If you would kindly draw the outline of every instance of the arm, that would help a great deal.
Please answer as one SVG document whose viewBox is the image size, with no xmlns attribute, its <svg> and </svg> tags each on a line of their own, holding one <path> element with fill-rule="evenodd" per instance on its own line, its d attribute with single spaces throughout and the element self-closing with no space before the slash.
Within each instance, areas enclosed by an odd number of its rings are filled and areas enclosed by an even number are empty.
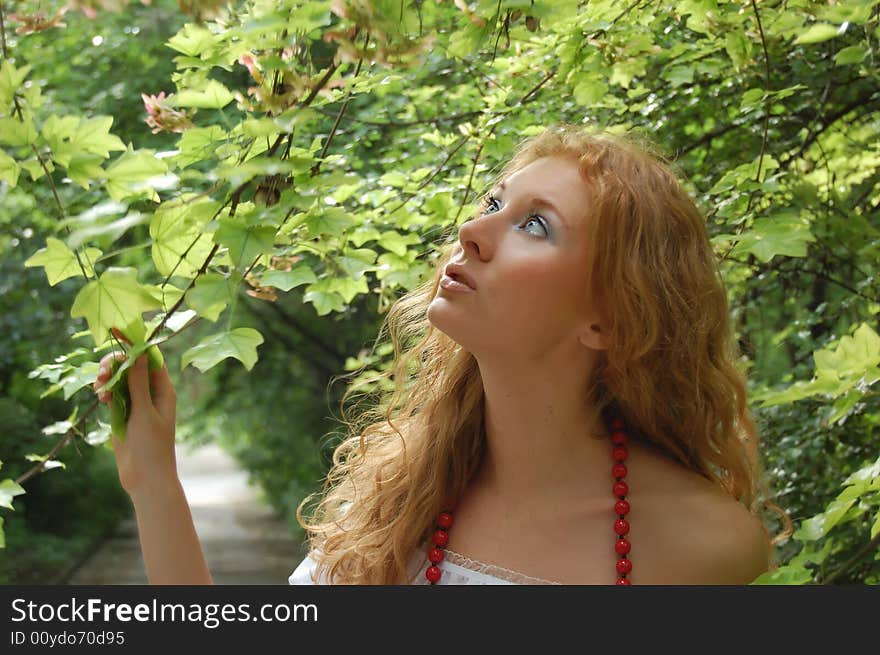
<svg viewBox="0 0 880 655">
<path fill-rule="evenodd" d="M 146 355 L 141 355 L 127 372 L 127 383 L 131 401 L 131 408 L 124 439 L 113 433 L 112 440 L 120 482 L 132 500 L 135 510 L 141 547 L 149 582 L 153 584 L 213 584 L 194 526 L 191 512 L 177 473 L 175 450 L 176 395 L 166 366 L 149 372 Z M 112 392 L 103 390 L 103 386 L 111 377 L 109 361 L 118 354 L 111 353 L 103 358 L 95 387 L 101 402 L 110 402 Z"/>
<path fill-rule="evenodd" d="M 135 509 L 142 552 L 149 583 L 155 585 L 208 585 L 213 583 L 193 522 L 191 512 L 180 481 L 176 479 L 167 486 L 154 489 L 148 494 L 132 497 Z"/>
</svg>

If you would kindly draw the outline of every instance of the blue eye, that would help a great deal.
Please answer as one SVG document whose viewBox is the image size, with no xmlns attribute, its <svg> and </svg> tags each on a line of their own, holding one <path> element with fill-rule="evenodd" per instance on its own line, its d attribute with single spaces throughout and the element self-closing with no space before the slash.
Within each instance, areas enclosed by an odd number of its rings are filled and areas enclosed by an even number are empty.
<svg viewBox="0 0 880 655">
<path fill-rule="evenodd" d="M 533 220 L 537 221 L 544 231 L 544 235 L 549 235 L 549 231 L 547 227 L 546 220 L 538 214 L 532 213 L 519 225 L 523 225 L 527 224 Z M 488 213 L 489 209 L 498 203 L 498 199 L 493 195 L 489 194 L 483 199 L 483 214 Z"/>
</svg>

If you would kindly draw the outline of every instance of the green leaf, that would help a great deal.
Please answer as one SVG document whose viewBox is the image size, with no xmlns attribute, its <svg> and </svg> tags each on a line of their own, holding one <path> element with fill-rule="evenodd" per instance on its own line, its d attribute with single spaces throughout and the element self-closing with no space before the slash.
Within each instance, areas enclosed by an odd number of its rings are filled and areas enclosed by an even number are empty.
<svg viewBox="0 0 880 655">
<path fill-rule="evenodd" d="M 213 322 L 217 320 L 225 308 L 232 300 L 235 294 L 236 288 L 235 282 L 231 279 L 215 273 L 209 273 L 198 278 L 194 287 L 187 293 L 186 300 L 187 304 L 200 315 Z"/>
<path fill-rule="evenodd" d="M 854 45 L 842 49 L 835 55 L 835 63 L 839 65 L 848 65 L 861 63 L 870 53 L 870 49 L 862 45 Z"/>
<path fill-rule="evenodd" d="M 129 149 L 105 169 L 107 191 L 114 200 L 121 200 L 146 194 L 151 200 L 158 201 L 159 197 L 151 183 L 157 178 L 169 172 L 165 161 L 156 158 L 155 153 L 151 150 L 137 150 Z"/>
<path fill-rule="evenodd" d="M 19 90 L 31 69 L 29 65 L 17 69 L 6 57 L 0 65 L 0 112 L 9 113 L 9 107 L 12 105 L 14 93 Z"/>
<path fill-rule="evenodd" d="M 488 31 L 487 27 L 481 27 L 467 21 L 463 29 L 454 30 L 448 41 L 447 53 L 449 57 L 463 59 L 476 52 Z"/>
<path fill-rule="evenodd" d="M 24 113 L 23 121 L 16 117 L 10 117 L 0 118 L 0 143 L 18 147 L 25 146 L 29 146 L 35 143 L 39 135 L 34 124 L 32 117 L 28 113 Z"/>
<path fill-rule="evenodd" d="M 260 118 L 258 119 L 249 119 L 242 122 L 239 126 L 242 134 L 248 137 L 276 137 L 282 130 L 275 121 L 269 118 Z"/>
<path fill-rule="evenodd" d="M 382 233 L 378 241 L 381 246 L 399 256 L 404 256 L 407 251 L 407 245 L 416 244 L 421 243 L 421 239 L 416 233 L 410 233 L 403 235 L 396 231 L 393 230 Z"/>
<path fill-rule="evenodd" d="M 852 336 L 846 335 L 842 336 L 836 350 L 826 349 L 815 351 L 814 356 L 817 372 L 840 379 L 863 375 L 869 367 L 876 366 L 880 361 L 880 336 L 866 323 L 861 323 Z"/>
<path fill-rule="evenodd" d="M 23 263 L 27 267 L 44 266 L 50 286 L 54 286 L 59 282 L 65 279 L 82 275 L 82 270 L 73 251 L 62 241 L 53 237 L 47 237 L 46 247 L 39 250 Z M 87 248 L 80 256 L 87 276 L 92 277 L 95 273 L 92 263 L 102 255 L 102 251 L 97 248 Z"/>
<path fill-rule="evenodd" d="M 753 224 L 752 229 L 743 234 L 739 242 L 732 252 L 750 252 L 763 262 L 769 262 L 774 256 L 779 255 L 794 257 L 804 257 L 807 253 L 807 244 L 816 240 L 810 230 L 810 226 L 808 221 L 795 212 L 789 212 L 770 217 L 756 219 Z"/>
<path fill-rule="evenodd" d="M 809 28 L 795 40 L 795 44 L 812 44 L 826 41 L 835 37 L 843 33 L 846 28 L 846 23 L 842 26 L 838 26 L 825 23 L 817 23 L 809 27 Z"/>
<path fill-rule="evenodd" d="M 752 585 L 804 585 L 812 581 L 813 576 L 812 572 L 802 566 L 783 566 L 774 571 L 769 571 L 762 574 L 749 584 Z"/>
<path fill-rule="evenodd" d="M 90 119 L 83 119 L 76 130 L 76 142 L 87 152 L 99 155 L 103 158 L 108 158 L 111 151 L 122 151 L 127 148 L 120 138 L 110 133 L 109 131 L 114 119 L 110 116 L 101 116 Z"/>
<path fill-rule="evenodd" d="M 0 507 L 4 507 L 13 511 L 12 500 L 14 497 L 25 493 L 25 490 L 17 483 L 11 479 L 5 479 L 0 482 Z"/>
<path fill-rule="evenodd" d="M 799 381 L 781 391 L 763 391 L 753 394 L 754 400 L 759 401 L 765 406 L 780 404 L 822 394 L 834 397 L 843 395 L 858 384 L 864 385 L 865 388 L 880 380 L 880 370 L 877 366 L 880 361 L 880 337 L 868 324 L 864 323 L 857 328 L 852 336 L 844 335 L 835 349 L 829 348 L 815 351 L 813 355 L 816 367 L 814 379 L 809 382 Z"/>
<path fill-rule="evenodd" d="M 855 498 L 843 499 L 836 499 L 830 502 L 825 511 L 803 522 L 797 531 L 792 535 L 794 539 L 801 541 L 808 541 L 817 540 L 825 536 L 839 521 L 856 500 Z"/>
<path fill-rule="evenodd" d="M 170 104 L 175 107 L 189 107 L 213 109 L 219 109 L 227 105 L 234 99 L 234 95 L 230 92 L 228 88 L 221 83 L 213 79 L 208 81 L 204 87 L 200 89 L 185 89 L 174 95 L 170 100 Z"/>
<path fill-rule="evenodd" d="M 868 465 L 863 467 L 849 475 L 843 484 L 855 487 L 859 493 L 863 493 L 867 490 L 880 486 L 880 456 L 876 461 Z"/>
<path fill-rule="evenodd" d="M 161 304 L 137 282 L 137 270 L 133 268 L 110 267 L 95 281 L 90 282 L 81 289 L 75 298 L 71 311 L 71 318 L 85 317 L 96 345 L 103 344 L 108 338 L 110 328 L 115 326 L 122 328 L 139 319 L 144 311 L 161 308 Z"/>
<path fill-rule="evenodd" d="M 212 51 L 216 45 L 223 38 L 222 34 L 214 34 L 204 26 L 193 23 L 187 23 L 175 36 L 168 40 L 167 45 L 173 49 L 185 55 L 192 57 L 198 57 L 203 53 Z"/>
<path fill-rule="evenodd" d="M 6 548 L 5 536 L 5 532 L 3 528 L 4 519 L 0 515 L 0 548 Z"/>
<path fill-rule="evenodd" d="M 305 219 L 305 223 L 308 229 L 309 236 L 314 237 L 318 237 L 323 235 L 342 236 L 345 232 L 345 230 L 351 227 L 353 223 L 350 213 L 341 207 L 320 207 L 309 210 Z"/>
<path fill-rule="evenodd" d="M 302 300 L 310 302 L 314 305 L 318 315 L 324 315 L 332 311 L 341 311 L 346 303 L 350 303 L 356 295 L 369 292 L 365 276 L 355 280 L 345 277 L 343 278 L 324 278 L 312 284 L 307 288 Z"/>
<path fill-rule="evenodd" d="M 329 280 L 321 280 L 308 287 L 303 297 L 303 301 L 312 303 L 318 315 L 323 316 L 328 314 L 332 311 L 341 311 L 345 306 L 345 301 L 340 295 L 330 288 Z"/>
<path fill-rule="evenodd" d="M 327 289 L 335 292 L 342 298 L 345 303 L 350 303 L 356 295 L 361 294 L 368 293 L 369 289 L 367 283 L 366 278 L 362 276 L 358 279 L 353 279 L 349 277 L 343 277 L 331 278 L 327 280 Z"/>
<path fill-rule="evenodd" d="M 53 115 L 43 124 L 42 133 L 51 150 L 53 160 L 62 166 L 68 167 L 72 159 L 88 154 L 97 155 L 102 160 L 108 158 L 111 151 L 126 150 L 125 146 L 118 137 L 108 133 L 114 118 L 107 116 L 98 117 L 91 119 L 83 119 L 73 116 L 60 117 Z"/>
<path fill-rule="evenodd" d="M 72 157 L 67 167 L 68 176 L 76 183 L 85 189 L 89 189 L 91 181 L 104 178 L 104 171 L 101 166 L 103 159 L 100 155 L 88 154 L 77 154 Z"/>
<path fill-rule="evenodd" d="M 257 330 L 250 328 L 236 328 L 230 331 L 209 336 L 203 339 L 195 346 L 183 353 L 180 366 L 184 368 L 191 363 L 203 372 L 208 370 L 226 358 L 235 358 L 242 362 L 247 370 L 251 370 L 258 358 L 257 347 L 265 341 L 262 336 Z"/>
<path fill-rule="evenodd" d="M 750 43 L 743 31 L 739 30 L 732 30 L 725 36 L 725 49 L 733 64 L 736 70 L 740 70 L 748 60 L 750 47 Z"/>
<path fill-rule="evenodd" d="M 25 456 L 25 460 L 33 462 L 43 462 L 42 470 L 50 470 L 56 468 L 66 469 L 66 464 L 58 460 L 49 459 L 47 455 L 39 455 L 31 453 Z"/>
<path fill-rule="evenodd" d="M 579 105 L 590 106 L 600 103 L 605 97 L 608 92 L 608 86 L 601 80 L 590 77 L 587 77 L 578 82 L 573 91 L 575 100 Z"/>
<path fill-rule="evenodd" d="M 765 92 L 765 89 L 759 88 L 752 88 L 743 93 L 741 99 L 740 108 L 744 110 L 745 109 L 756 105 L 763 101 Z"/>
<path fill-rule="evenodd" d="M 4 151 L 0 150 L 0 181 L 6 181 L 10 187 L 16 187 L 20 172 L 20 168 L 14 159 L 7 155 Z"/>
<path fill-rule="evenodd" d="M 314 273 L 308 265 L 304 263 L 299 263 L 289 271 L 272 270 L 264 272 L 258 279 L 261 286 L 273 286 L 286 292 L 295 287 L 304 284 L 310 284 L 316 282 L 317 278 Z"/>
<path fill-rule="evenodd" d="M 187 129 L 181 137 L 178 143 L 179 152 L 174 159 L 180 167 L 184 168 L 194 163 L 215 157 L 218 146 L 222 145 L 227 136 L 225 131 L 219 126 L 213 125 L 208 127 Z"/>
<path fill-rule="evenodd" d="M 216 172 L 217 177 L 229 180 L 232 187 L 237 187 L 259 175 L 273 175 L 286 174 L 297 171 L 299 167 L 297 162 L 289 160 L 282 160 L 266 157 L 257 157 L 241 164 L 237 164 L 220 167 Z"/>
<path fill-rule="evenodd" d="M 20 167 L 29 173 L 33 182 L 45 175 L 45 171 L 42 165 L 35 155 L 23 161 L 19 162 Z M 54 170 L 54 166 L 51 161 L 44 161 L 44 163 L 50 172 Z"/>
<path fill-rule="evenodd" d="M 367 271 L 378 270 L 378 266 L 374 265 L 378 253 L 370 249 L 347 249 L 344 255 L 334 257 L 333 260 L 338 265 L 353 279 L 358 279 L 364 275 Z"/>
<path fill-rule="evenodd" d="M 331 4 L 331 0 L 313 0 L 312 2 L 304 3 L 295 10 L 288 12 L 288 29 L 293 33 L 299 33 L 308 34 L 317 29 L 331 23 L 332 19 L 332 15 L 330 10 Z"/>
<path fill-rule="evenodd" d="M 149 231 L 153 241 L 151 254 L 157 269 L 164 276 L 172 274 L 191 279 L 197 274 L 214 245 L 211 235 L 204 230 L 205 225 L 210 221 L 220 208 L 220 204 L 204 197 L 194 200 L 189 196 L 164 203 L 159 207 L 151 219 Z"/>
<path fill-rule="evenodd" d="M 691 66 L 676 66 L 663 71 L 661 75 L 663 78 L 668 80 L 675 86 L 693 82 L 694 74 L 694 68 Z"/>
<path fill-rule="evenodd" d="M 404 187 L 409 181 L 408 177 L 400 171 L 388 171 L 379 178 L 378 183 L 381 185 L 396 187 Z"/>
<path fill-rule="evenodd" d="M 234 267 L 243 271 L 255 260 L 258 255 L 271 252 L 273 248 L 276 229 L 270 226 L 256 226 L 244 225 L 240 219 L 234 218 L 224 218 L 219 221 L 220 226 L 214 234 L 214 240 L 218 243 L 227 247 Z"/>
</svg>

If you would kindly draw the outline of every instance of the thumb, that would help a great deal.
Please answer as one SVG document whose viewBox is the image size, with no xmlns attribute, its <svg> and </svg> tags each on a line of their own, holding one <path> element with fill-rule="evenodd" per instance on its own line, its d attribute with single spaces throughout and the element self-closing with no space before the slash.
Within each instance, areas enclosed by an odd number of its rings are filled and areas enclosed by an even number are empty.
<svg viewBox="0 0 880 655">
<path fill-rule="evenodd" d="M 142 353 L 134 362 L 128 370 L 127 375 L 132 412 L 152 407 L 152 402 L 147 374 L 147 368 L 148 368 L 146 355 Z"/>
<path fill-rule="evenodd" d="M 166 365 L 164 362 L 162 368 L 156 371 L 150 371 L 149 374 L 153 403 L 160 415 L 167 419 L 175 421 L 176 403 L 176 393 Z"/>
</svg>

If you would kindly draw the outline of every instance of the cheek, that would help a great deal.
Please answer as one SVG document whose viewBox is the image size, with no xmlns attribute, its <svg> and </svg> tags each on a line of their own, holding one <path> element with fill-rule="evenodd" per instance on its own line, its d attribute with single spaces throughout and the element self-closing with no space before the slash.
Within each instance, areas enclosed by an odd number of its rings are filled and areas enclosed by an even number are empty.
<svg viewBox="0 0 880 655">
<path fill-rule="evenodd" d="M 575 291 L 570 273 L 558 265 L 550 266 L 544 264 L 510 270 L 496 284 L 499 290 L 498 296 L 503 312 L 509 315 L 523 314 L 533 318 L 540 318 L 544 321 L 563 314 L 573 304 Z"/>
</svg>

